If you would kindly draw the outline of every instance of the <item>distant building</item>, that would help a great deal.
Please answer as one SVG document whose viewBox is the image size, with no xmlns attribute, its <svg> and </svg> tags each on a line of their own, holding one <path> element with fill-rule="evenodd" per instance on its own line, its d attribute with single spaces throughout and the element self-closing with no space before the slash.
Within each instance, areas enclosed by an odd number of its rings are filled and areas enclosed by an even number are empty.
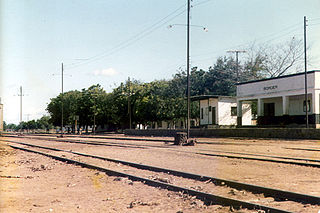
<svg viewBox="0 0 320 213">
<path fill-rule="evenodd" d="M 3 130 L 3 104 L 1 102 L 1 97 L 0 100 L 0 132 L 4 131 Z"/>
<path fill-rule="evenodd" d="M 237 100 L 238 110 L 237 114 L 239 126 L 250 125 L 243 118 L 246 109 L 245 109 L 244 104 L 251 106 L 255 105 L 257 110 L 257 125 L 282 125 L 280 126 L 295 125 L 300 126 L 306 123 L 306 112 L 307 110 L 309 123 L 311 127 L 320 128 L 320 70 L 315 70 L 307 72 L 307 86 L 308 84 L 307 93 L 308 99 L 306 103 L 305 98 L 305 73 L 299 73 L 278 77 L 260 80 L 238 83 L 237 88 Z"/>
<path fill-rule="evenodd" d="M 201 96 L 196 96 L 192 97 L 192 101 L 199 101 L 200 111 L 199 110 L 200 116 L 200 127 L 209 127 L 228 126 L 237 125 L 237 108 L 236 97 L 228 96 L 206 95 Z"/>
</svg>

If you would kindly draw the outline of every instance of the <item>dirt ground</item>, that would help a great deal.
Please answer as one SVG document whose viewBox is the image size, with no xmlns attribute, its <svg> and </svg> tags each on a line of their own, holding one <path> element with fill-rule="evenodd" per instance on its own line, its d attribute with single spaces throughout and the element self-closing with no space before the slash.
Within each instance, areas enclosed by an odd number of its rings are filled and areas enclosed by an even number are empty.
<svg viewBox="0 0 320 213">
<path fill-rule="evenodd" d="M 217 205 L 207 206 L 203 205 L 203 202 L 189 196 L 183 194 L 147 186 L 140 182 L 133 182 L 127 179 L 108 176 L 103 173 L 53 160 L 46 157 L 35 154 L 14 150 L 1 143 L 0 148 L 0 160 L 1 164 L 0 179 L 0 212 L 91 212 L 187 212 L 230 212 L 230 208 Z"/>
<path fill-rule="evenodd" d="M 39 155 L 11 149 L 0 141 L 0 212 L 258 212 L 245 210 L 236 210 L 216 205 L 208 206 L 203 205 L 203 202 L 182 194 L 147 186 L 139 182 L 133 182 L 126 179 L 107 176 L 103 173 L 56 161 Z M 205 152 L 226 151 L 254 153 L 282 156 L 311 158 L 320 160 L 320 152 L 309 152 L 298 150 L 290 150 L 286 148 L 320 148 L 319 141 L 303 141 L 232 139 L 197 139 L 201 143 L 194 147 L 174 147 L 163 142 L 129 141 L 104 139 L 103 141 L 113 143 L 126 145 L 145 146 L 146 149 L 134 147 L 103 146 L 50 142 L 20 138 L 20 142 L 29 142 L 35 144 L 54 147 L 139 163 L 216 177 L 307 194 L 316 196 L 320 196 L 320 168 L 315 168 L 292 165 L 205 156 L 199 155 L 195 152 Z M 319 212 L 319 206 L 308 206 L 308 212 Z M 85 139 L 93 141 L 95 139 Z"/>
</svg>

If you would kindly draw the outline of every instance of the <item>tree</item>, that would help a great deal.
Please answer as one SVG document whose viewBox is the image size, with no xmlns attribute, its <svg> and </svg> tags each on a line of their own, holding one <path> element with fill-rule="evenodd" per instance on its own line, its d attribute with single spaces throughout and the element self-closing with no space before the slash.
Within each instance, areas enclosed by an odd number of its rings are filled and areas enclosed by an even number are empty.
<svg viewBox="0 0 320 213">
<path fill-rule="evenodd" d="M 53 124 L 50 121 L 50 116 L 42 116 L 41 118 L 37 120 L 37 128 L 40 129 L 45 129 L 47 132 L 48 130 L 53 128 Z"/>
<path fill-rule="evenodd" d="M 6 122 L 4 120 L 3 122 L 3 130 L 6 130 L 7 126 Z"/>
<path fill-rule="evenodd" d="M 79 109 L 78 108 L 80 104 L 81 94 L 79 91 L 75 90 L 76 91 L 70 91 L 63 94 L 63 97 L 62 94 L 61 94 L 56 97 L 51 99 L 49 105 L 48 103 L 46 111 L 47 110 L 50 116 L 50 121 L 53 125 L 57 126 L 61 125 L 61 117 L 62 119 L 61 113 L 62 101 L 63 99 L 63 123 L 66 124 L 72 124 L 73 122 L 73 117 L 79 113 Z"/>
<path fill-rule="evenodd" d="M 97 116 L 100 124 L 103 123 L 101 117 L 104 106 L 101 105 L 102 101 L 101 96 L 106 93 L 105 92 L 98 83 L 97 85 L 93 85 L 91 86 L 87 89 L 82 89 L 79 105 L 78 104 L 79 109 L 80 123 L 81 124 L 85 126 L 86 132 L 88 131 L 88 126 L 96 123 Z"/>
<path fill-rule="evenodd" d="M 299 71 L 301 68 L 299 65 L 303 58 L 304 53 L 303 44 L 302 40 L 299 40 L 293 37 L 290 41 L 273 45 L 268 45 L 264 44 L 258 46 L 254 44 L 247 50 L 247 58 L 244 66 L 247 72 L 253 74 L 251 75 L 258 78 L 265 77 L 278 77 L 287 74 Z"/>
<path fill-rule="evenodd" d="M 4 126 L 4 130 L 16 130 L 17 129 L 17 125 L 10 123 L 8 124 L 7 124 Z"/>
<path fill-rule="evenodd" d="M 219 95 L 225 95 L 229 96 L 231 95 L 235 95 L 236 91 L 236 84 L 237 80 L 236 65 L 235 61 L 230 57 L 229 58 L 225 57 L 219 57 L 213 67 L 209 67 L 206 84 L 204 85 L 207 89 L 210 94 Z"/>
</svg>

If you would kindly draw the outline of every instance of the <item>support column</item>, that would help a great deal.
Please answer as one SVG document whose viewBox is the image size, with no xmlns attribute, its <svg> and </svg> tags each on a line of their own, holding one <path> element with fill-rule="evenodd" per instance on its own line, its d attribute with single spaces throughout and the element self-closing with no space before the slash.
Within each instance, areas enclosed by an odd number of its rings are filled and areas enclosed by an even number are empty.
<svg viewBox="0 0 320 213">
<path fill-rule="evenodd" d="M 320 93 L 319 93 L 315 91 L 312 94 L 312 113 L 315 114 L 320 114 Z"/>
<path fill-rule="evenodd" d="M 237 126 L 240 126 L 238 127 L 242 126 L 242 101 L 237 101 Z"/>
<path fill-rule="evenodd" d="M 282 96 L 283 110 L 283 115 L 289 115 L 289 96 Z"/>
<path fill-rule="evenodd" d="M 314 91 L 313 90 L 312 97 L 312 113 L 315 117 L 315 124 L 316 128 L 320 128 L 320 92 Z"/>
<path fill-rule="evenodd" d="M 263 116 L 264 106 L 262 98 L 258 98 L 257 107 L 257 111 L 258 117 Z"/>
</svg>

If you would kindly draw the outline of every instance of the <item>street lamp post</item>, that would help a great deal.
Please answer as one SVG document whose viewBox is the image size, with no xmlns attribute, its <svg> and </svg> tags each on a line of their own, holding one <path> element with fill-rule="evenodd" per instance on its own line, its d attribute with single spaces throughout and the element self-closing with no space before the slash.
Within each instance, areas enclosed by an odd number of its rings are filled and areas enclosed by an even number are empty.
<svg viewBox="0 0 320 213">
<path fill-rule="evenodd" d="M 132 112 L 131 107 L 131 95 L 135 93 L 131 93 L 131 84 L 130 77 L 128 77 L 127 85 L 128 87 L 128 92 L 126 92 L 122 91 L 122 95 L 128 96 L 127 97 L 128 110 L 129 124 L 129 129 L 133 128 L 132 127 L 132 114 L 131 110 Z"/>
<path fill-rule="evenodd" d="M 187 0 L 187 57 L 186 55 L 187 59 L 187 139 L 191 138 L 190 137 L 190 61 L 190 53 L 189 49 L 190 39 L 190 0 Z"/>
<path fill-rule="evenodd" d="M 64 94 L 63 91 L 63 70 L 64 72 L 63 62 L 62 65 L 61 69 L 62 73 L 61 76 L 62 76 L 61 80 L 62 86 L 61 85 L 62 90 L 61 97 L 61 137 L 63 137 L 63 97 L 64 99 L 63 94 Z"/>
<path fill-rule="evenodd" d="M 129 129 L 132 129 L 132 119 L 131 104 L 131 87 L 130 76 L 128 79 L 128 86 L 129 90 L 128 97 L 128 106 L 129 122 Z"/>
<path fill-rule="evenodd" d="M 64 87 L 63 89 L 64 85 L 64 65 L 65 64 L 61 63 L 61 135 L 59 136 L 63 137 L 63 124 L 64 126 L 63 121 L 64 118 L 63 113 L 64 115 L 63 106 L 64 104 L 63 103 L 64 99 L 63 101 L 64 97 Z M 60 74 L 52 74 L 53 76 L 58 75 Z M 68 75 L 71 76 L 73 75 Z"/>
<path fill-rule="evenodd" d="M 187 131 L 187 139 L 191 138 L 190 137 L 190 94 L 191 89 L 190 88 L 190 27 L 197 27 L 204 28 L 202 29 L 206 32 L 208 32 L 208 28 L 205 27 L 200 25 L 190 25 L 190 0 L 187 0 L 187 24 L 172 24 L 168 26 L 168 28 L 172 28 L 174 26 L 187 26 L 186 39 L 186 49 L 187 77 L 187 125 L 186 123 Z"/>
<path fill-rule="evenodd" d="M 94 120 L 93 129 L 93 133 L 95 136 L 96 130 L 96 106 L 94 106 L 94 118 L 93 122 Z"/>
<path fill-rule="evenodd" d="M 308 109 L 308 94 L 307 73 L 307 56 L 306 39 L 307 33 L 306 35 L 307 20 L 305 15 L 304 17 L 304 61 L 305 77 L 305 107 L 306 111 L 305 114 L 306 124 L 306 128 L 309 128 Z"/>
</svg>

